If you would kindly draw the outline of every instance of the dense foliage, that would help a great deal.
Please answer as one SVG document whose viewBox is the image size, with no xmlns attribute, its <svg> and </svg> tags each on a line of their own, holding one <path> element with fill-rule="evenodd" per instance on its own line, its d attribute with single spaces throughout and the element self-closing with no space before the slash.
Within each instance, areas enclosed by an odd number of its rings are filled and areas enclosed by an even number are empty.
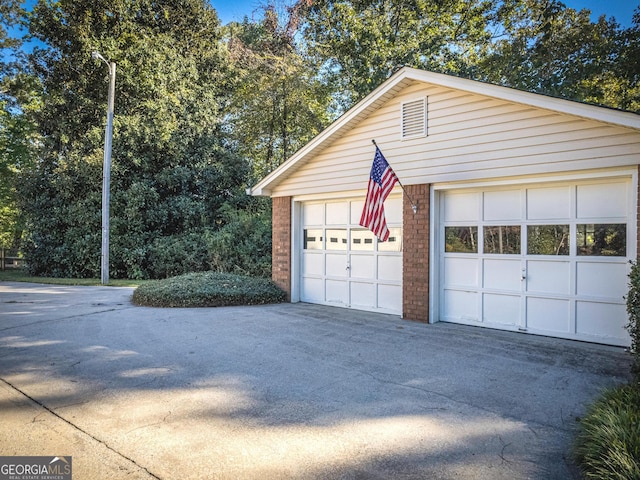
<svg viewBox="0 0 640 480">
<path fill-rule="evenodd" d="M 628 480 L 640 478 L 640 389 L 636 386 L 622 386 L 607 392 L 590 407 L 585 417 L 580 420 L 580 429 L 575 446 L 575 453 L 586 477 L 590 479 L 613 480 L 611 479 Z"/>
<path fill-rule="evenodd" d="M 631 351 L 634 357 L 634 361 L 632 367 L 632 372 L 636 378 L 636 383 L 640 386 L 640 266 L 637 261 L 631 263 L 629 277 L 628 292 L 626 298 L 626 308 L 628 315 L 629 322 L 626 326 L 631 338 Z"/>
<path fill-rule="evenodd" d="M 225 273 L 202 272 L 184 275 L 146 283 L 135 290 L 133 296 L 133 302 L 138 305 L 160 307 L 214 307 L 240 305 L 257 305 L 283 302 L 286 297 L 285 293 L 281 290 L 269 279 L 245 276 Z"/>
<path fill-rule="evenodd" d="M 329 123 L 330 89 L 317 75 L 311 64 L 297 52 L 294 37 L 299 19 L 295 8 L 280 16 L 272 5 L 266 9 L 264 18 L 258 22 L 232 23 L 226 27 L 229 54 L 234 66 L 236 87 L 228 110 L 228 124 L 238 152 L 252 162 L 252 180 L 256 182 L 273 170 L 318 133 Z"/>
<path fill-rule="evenodd" d="M 244 190 L 275 168 L 403 64 L 542 93 L 640 112 L 640 10 L 630 28 L 623 28 L 610 17 L 591 21 L 588 11 L 577 12 L 556 0 L 296 0 L 283 7 L 274 1 L 264 5 L 258 18 L 222 26 L 209 0 L 40 0 L 26 13 L 18 0 L 0 2 L 0 237 L 0 247 L 22 247 L 32 274 L 97 278 L 100 269 L 102 164 L 107 87 L 107 66 L 90 58 L 95 49 L 117 64 L 116 93 L 111 185 L 110 272 L 112 278 L 162 278 L 193 271 L 212 270 L 257 275 L 270 274 L 270 202 L 247 198 Z M 32 52 L 20 49 L 20 39 L 11 28 L 22 24 L 36 43 Z"/>
<path fill-rule="evenodd" d="M 249 164 L 227 147 L 220 123 L 220 107 L 226 100 L 227 62 L 216 12 L 203 0 L 176 2 L 95 0 L 80 2 L 38 2 L 29 21 L 30 33 L 45 42 L 46 48 L 37 48 L 29 58 L 29 67 L 41 84 L 43 102 L 34 119 L 46 144 L 35 167 L 21 177 L 20 199 L 30 229 L 25 249 L 31 273 L 77 277 L 96 276 L 99 270 L 101 191 L 104 112 L 106 92 L 106 65 L 92 61 L 91 52 L 97 50 L 117 63 L 116 93 L 111 190 L 110 271 L 114 278 L 154 278 L 208 268 L 206 235 L 222 223 L 221 208 L 243 192 Z"/>
<path fill-rule="evenodd" d="M 302 27 L 305 52 L 323 72 L 327 82 L 332 84 L 344 108 L 367 94 L 400 66 L 409 66 L 486 81 L 520 89 L 636 111 L 640 111 L 640 21 L 637 11 L 633 27 L 624 29 L 613 19 L 601 18 L 596 22 L 591 22 L 588 10 L 577 11 L 566 7 L 560 0 L 400 0 L 388 1 L 298 0 L 307 15 Z"/>
</svg>

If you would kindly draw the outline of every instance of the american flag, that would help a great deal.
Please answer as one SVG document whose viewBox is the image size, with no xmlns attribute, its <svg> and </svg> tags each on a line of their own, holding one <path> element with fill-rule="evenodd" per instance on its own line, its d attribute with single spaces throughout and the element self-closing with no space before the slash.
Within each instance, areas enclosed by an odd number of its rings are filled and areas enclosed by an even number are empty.
<svg viewBox="0 0 640 480">
<path fill-rule="evenodd" d="M 383 242 L 387 240 L 389 236 L 389 231 L 387 227 L 384 211 L 384 202 L 398 180 L 397 177 L 377 146 L 370 175 L 366 200 L 359 224 L 369 229 Z"/>
</svg>

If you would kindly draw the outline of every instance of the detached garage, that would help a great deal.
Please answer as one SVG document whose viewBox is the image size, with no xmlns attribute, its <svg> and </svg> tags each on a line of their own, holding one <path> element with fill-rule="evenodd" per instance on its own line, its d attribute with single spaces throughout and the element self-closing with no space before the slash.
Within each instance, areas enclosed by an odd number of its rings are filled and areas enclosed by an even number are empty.
<svg viewBox="0 0 640 480">
<path fill-rule="evenodd" d="M 640 161 L 640 115 L 583 104 L 404 67 L 252 189 L 252 194 L 271 196 L 273 204 L 273 279 L 289 293 L 290 300 L 395 314 L 407 319 L 428 322 L 444 321 L 625 346 L 630 344 L 624 298 L 630 261 L 636 259 L 638 247 L 638 173 Z M 374 139 L 404 187 L 396 185 L 384 204 L 390 238 L 383 243 L 359 224 L 375 149 Z"/>
</svg>

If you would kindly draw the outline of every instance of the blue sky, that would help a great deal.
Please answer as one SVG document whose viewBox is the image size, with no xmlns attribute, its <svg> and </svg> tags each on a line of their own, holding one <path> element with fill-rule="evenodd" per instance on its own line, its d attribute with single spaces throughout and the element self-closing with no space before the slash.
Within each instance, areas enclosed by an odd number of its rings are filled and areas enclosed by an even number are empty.
<svg viewBox="0 0 640 480">
<path fill-rule="evenodd" d="M 604 14 L 608 17 L 614 16 L 619 23 L 626 27 L 630 26 L 634 9 L 640 5 L 640 1 L 628 0 L 563 0 L 566 6 L 579 10 L 586 8 L 592 11 L 592 17 L 594 21 L 601 15 Z M 225 24 L 231 21 L 241 21 L 246 14 L 250 19 L 254 12 L 258 12 L 255 16 L 259 16 L 259 6 L 267 1 L 253 0 L 246 1 L 240 0 L 211 0 L 211 3 L 217 11 L 222 23 Z M 277 0 L 277 4 L 288 3 Z"/>
<path fill-rule="evenodd" d="M 564 3 L 569 7 L 579 10 L 587 7 L 592 13 L 592 18 L 594 22 L 600 15 L 604 14 L 608 17 L 614 16 L 618 22 L 624 27 L 631 27 L 633 11 L 640 5 L 640 0 L 564 0 Z M 251 19 L 253 15 L 258 19 L 261 15 L 261 11 L 260 6 L 266 4 L 270 0 L 209 0 L 217 12 L 222 24 L 225 24 L 231 21 L 242 21 L 245 15 Z M 276 5 L 287 5 L 293 3 L 294 0 L 275 0 Z M 23 4 L 30 8 L 35 4 L 37 0 L 24 0 Z"/>
</svg>

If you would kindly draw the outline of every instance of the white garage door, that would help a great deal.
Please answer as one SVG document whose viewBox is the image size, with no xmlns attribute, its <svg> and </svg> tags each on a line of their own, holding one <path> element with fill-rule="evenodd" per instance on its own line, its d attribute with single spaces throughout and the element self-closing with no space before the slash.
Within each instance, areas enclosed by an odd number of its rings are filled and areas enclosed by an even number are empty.
<svg viewBox="0 0 640 480">
<path fill-rule="evenodd" d="M 388 313 L 401 314 L 402 304 L 402 198 L 390 196 L 385 202 L 386 217 L 391 236 L 387 242 L 379 242 L 371 232 L 358 225 L 365 200 L 346 200 L 320 203 L 308 202 L 302 205 L 301 217 L 303 230 L 300 269 L 300 301 Z"/>
<path fill-rule="evenodd" d="M 627 288 L 629 261 L 635 257 L 635 239 L 634 198 L 631 180 L 616 179 L 571 184 L 519 187 L 486 190 L 456 190 L 443 192 L 440 198 L 440 295 L 439 300 L 441 320 L 619 345 L 629 345 L 630 339 L 624 327 L 627 322 L 624 298 Z"/>
</svg>

